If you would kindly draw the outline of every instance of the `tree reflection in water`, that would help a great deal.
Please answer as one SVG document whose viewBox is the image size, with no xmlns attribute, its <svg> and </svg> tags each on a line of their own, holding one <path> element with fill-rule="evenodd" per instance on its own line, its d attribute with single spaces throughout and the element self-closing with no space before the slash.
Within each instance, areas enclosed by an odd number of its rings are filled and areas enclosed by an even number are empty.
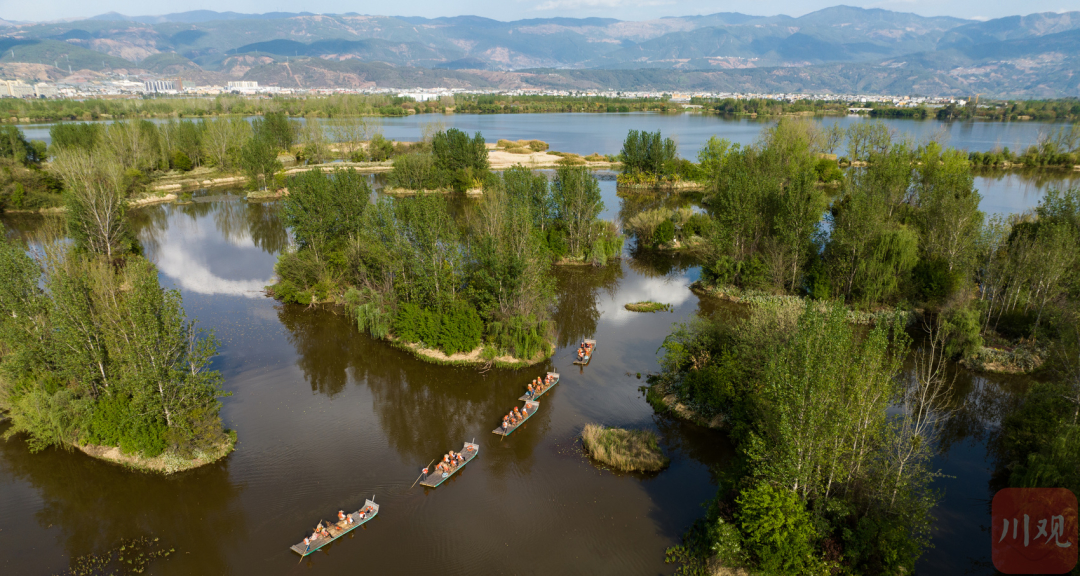
<svg viewBox="0 0 1080 576">
<path fill-rule="evenodd" d="M 374 412 L 389 444 L 401 456 L 422 466 L 432 458 L 451 449 L 460 449 L 462 443 L 473 438 L 486 440 L 503 415 L 515 405 L 530 378 L 552 368 L 548 364 L 520 370 L 490 370 L 482 373 L 477 367 L 450 368 L 421 361 L 385 342 L 375 340 L 359 332 L 348 316 L 330 310 L 278 305 L 278 318 L 287 329 L 290 343 L 296 348 L 299 366 L 313 392 L 332 397 L 342 392 L 348 383 L 366 384 L 372 394 Z M 528 427 L 514 435 L 510 455 L 520 468 L 528 468 L 533 450 L 549 424 L 549 418 L 543 408 L 528 422 Z"/>
<path fill-rule="evenodd" d="M 556 303 L 553 319 L 556 325 L 557 335 L 556 343 L 558 347 L 567 347 L 595 334 L 601 313 L 598 307 L 598 299 L 601 289 L 612 298 L 617 291 L 624 273 L 620 262 L 614 260 L 603 267 L 596 268 L 589 266 L 560 266 L 555 269 L 556 287 Z"/>
<path fill-rule="evenodd" d="M 53 448 L 31 455 L 26 442 L 18 438 L 0 444 L 0 462 L 10 474 L 33 485 L 43 502 L 35 515 L 41 529 L 59 530 L 58 539 L 71 563 L 86 554 L 102 554 L 111 550 L 122 540 L 146 536 L 160 536 L 166 548 L 175 548 L 180 554 L 170 559 L 170 563 L 197 562 L 199 573 L 228 574 L 227 550 L 248 538 L 248 526 L 238 498 L 244 488 L 229 481 L 228 459 L 205 467 L 167 477 L 155 474 L 134 473 L 122 467 Z M 197 514 L 199 530 L 176 530 L 178 522 L 184 522 L 193 514 Z"/>
<path fill-rule="evenodd" d="M 161 241 L 169 227 L 173 215 L 184 215 L 193 223 L 203 217 L 210 215 L 222 237 L 236 245 L 243 245 L 249 240 L 266 253 L 275 254 L 286 248 L 289 241 L 288 231 L 279 218 L 279 203 L 249 202 L 241 196 L 229 194 L 196 197 L 193 201 L 162 206 L 149 206 L 129 211 L 129 219 L 133 230 L 148 253 L 154 253 L 159 250 Z M 179 220 L 172 224 L 180 225 Z"/>
</svg>

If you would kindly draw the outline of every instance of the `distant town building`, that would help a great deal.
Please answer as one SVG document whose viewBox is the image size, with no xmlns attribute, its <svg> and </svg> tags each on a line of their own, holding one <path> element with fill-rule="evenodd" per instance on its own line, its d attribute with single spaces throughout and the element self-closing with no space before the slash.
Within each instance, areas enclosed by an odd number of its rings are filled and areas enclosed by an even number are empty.
<svg viewBox="0 0 1080 576">
<path fill-rule="evenodd" d="M 17 80 L 13 81 L 8 81 L 0 83 L 0 96 L 4 96 L 16 98 L 35 97 L 35 92 L 33 86 L 29 85 Z"/>
<path fill-rule="evenodd" d="M 257 81 L 229 81 L 227 85 L 228 90 L 257 90 L 259 86 Z"/>
<path fill-rule="evenodd" d="M 36 96 L 40 98 L 55 98 L 59 96 L 59 93 L 57 87 L 53 85 L 44 83 L 39 83 L 34 85 L 34 91 Z"/>
<path fill-rule="evenodd" d="M 158 93 L 175 92 L 176 90 L 174 82 L 170 80 L 147 80 L 144 84 L 145 92 L 150 93 Z"/>
<path fill-rule="evenodd" d="M 422 92 L 418 91 L 414 92 L 401 92 L 396 95 L 399 97 L 410 98 L 417 102 L 423 102 L 431 100 L 437 100 L 443 96 L 450 96 L 451 92 L 445 91 L 429 92 Z"/>
<path fill-rule="evenodd" d="M 687 94 L 676 94 L 671 95 L 670 102 L 674 103 L 685 102 L 690 102 L 691 96 Z"/>
</svg>

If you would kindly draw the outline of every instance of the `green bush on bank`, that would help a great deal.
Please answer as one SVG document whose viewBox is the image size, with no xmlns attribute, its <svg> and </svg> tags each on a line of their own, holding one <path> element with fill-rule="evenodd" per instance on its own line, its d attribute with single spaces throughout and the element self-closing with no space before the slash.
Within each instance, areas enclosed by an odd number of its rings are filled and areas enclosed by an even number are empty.
<svg viewBox="0 0 1080 576">
<path fill-rule="evenodd" d="M 400 306 L 392 324 L 393 333 L 406 342 L 423 344 L 429 347 L 439 349 L 447 355 L 471 352 L 479 346 L 483 331 L 483 323 L 475 309 L 459 304 L 445 311 L 435 311 L 422 308 L 414 304 L 405 303 Z"/>
</svg>

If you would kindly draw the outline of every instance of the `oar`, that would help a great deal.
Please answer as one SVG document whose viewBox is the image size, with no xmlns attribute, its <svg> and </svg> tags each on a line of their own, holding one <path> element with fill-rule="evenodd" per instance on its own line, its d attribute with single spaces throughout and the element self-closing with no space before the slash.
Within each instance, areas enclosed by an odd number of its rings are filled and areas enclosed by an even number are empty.
<svg viewBox="0 0 1080 576">
<path fill-rule="evenodd" d="M 419 480 L 424 474 L 422 473 L 416 480 L 412 486 L 409 488 L 415 487 L 416 484 Z M 424 468 L 430 468 L 431 464 L 433 464 L 435 460 L 433 459 L 430 464 L 429 462 L 429 466 Z"/>
</svg>

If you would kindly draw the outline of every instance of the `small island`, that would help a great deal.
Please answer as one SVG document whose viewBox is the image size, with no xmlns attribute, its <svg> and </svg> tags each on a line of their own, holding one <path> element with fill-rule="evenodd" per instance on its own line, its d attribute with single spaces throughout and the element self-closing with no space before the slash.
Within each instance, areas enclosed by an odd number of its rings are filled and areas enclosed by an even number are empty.
<svg viewBox="0 0 1080 576">
<path fill-rule="evenodd" d="M 237 442 L 235 433 L 224 429 L 219 414 L 223 377 L 209 367 L 218 345 L 212 335 L 203 334 L 185 314 L 180 292 L 161 288 L 156 266 L 140 254 L 138 241 L 129 227 L 123 184 L 125 176 L 108 149 L 82 150 L 77 148 L 58 150 L 50 168 L 63 180 L 65 229 L 48 232 L 39 237 L 32 257 L 16 239 L 0 241 L 0 371 L 0 412 L 12 421 L 5 436 L 21 435 L 34 453 L 50 446 L 70 448 L 138 470 L 171 473 L 211 463 L 230 453 Z"/>
<path fill-rule="evenodd" d="M 487 169 L 487 147 L 480 133 L 470 137 L 454 128 L 434 135 L 430 151 L 395 158 L 391 182 L 418 192 L 405 196 L 382 196 L 373 204 L 368 179 L 353 169 L 300 172 L 287 181 L 289 194 L 282 199 L 283 216 L 295 239 L 295 246 L 281 254 L 275 269 L 280 280 L 267 291 L 281 302 L 300 305 L 329 304 L 345 307 L 361 332 L 386 341 L 427 361 L 445 364 L 488 364 L 517 367 L 539 363 L 553 354 L 554 264 L 571 263 L 602 266 L 622 252 L 622 237 L 613 223 L 598 219 L 603 207 L 597 180 L 585 166 L 560 166 L 552 179 L 520 165 L 496 174 Z M 460 192 L 481 189 L 478 200 L 464 200 L 429 190 L 446 188 Z"/>
<path fill-rule="evenodd" d="M 672 310 L 672 306 L 669 304 L 655 302 L 650 300 L 631 303 L 627 303 L 624 307 L 630 311 L 647 313 Z"/>
<path fill-rule="evenodd" d="M 587 424 L 582 431 L 582 442 L 586 450 L 593 459 L 613 469 L 625 472 L 657 472 L 668 466 L 670 460 L 664 456 L 659 446 L 657 435 L 653 432 L 642 430 L 631 430 L 605 427 L 601 425 Z"/>
</svg>

